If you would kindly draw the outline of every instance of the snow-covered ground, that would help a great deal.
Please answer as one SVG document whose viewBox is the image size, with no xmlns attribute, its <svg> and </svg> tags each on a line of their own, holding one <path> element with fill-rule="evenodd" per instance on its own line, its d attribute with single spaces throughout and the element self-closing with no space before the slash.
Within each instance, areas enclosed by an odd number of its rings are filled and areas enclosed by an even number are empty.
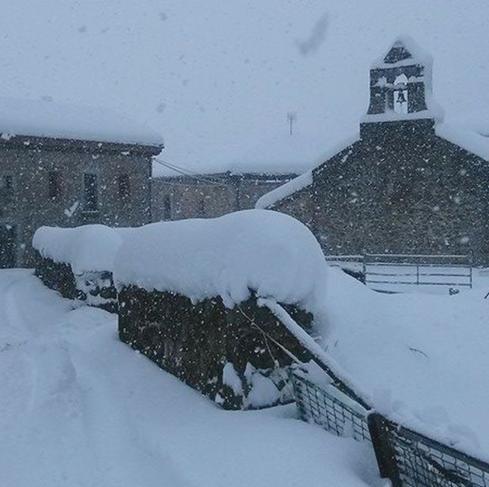
<svg viewBox="0 0 489 487">
<path fill-rule="evenodd" d="M 339 439 L 317 427 L 298 422 L 294 405 L 253 412 L 225 412 L 118 340 L 116 317 L 98 309 L 77 306 L 43 286 L 28 270 L 1 270 L 0 275 L 0 463 L 1 485 L 18 487 L 99 486 L 103 487 L 188 486 L 343 486 L 382 485 L 371 449 L 350 439 Z M 339 270 L 329 269 L 326 286 L 321 287 L 322 307 L 316 325 L 329 361 L 375 408 L 407 425 L 483 459 L 489 459 L 487 408 L 489 401 L 487 382 L 489 331 L 487 320 L 489 305 L 484 286 L 452 296 L 436 296 L 428 294 L 384 294 L 374 292 Z"/>
<path fill-rule="evenodd" d="M 294 405 L 253 412 L 225 412 L 117 340 L 116 316 L 97 309 L 85 307 L 75 308 L 73 304 L 44 287 L 28 270 L 0 270 L 0 485 L 12 487 L 147 487 L 156 485 L 172 487 L 265 486 L 351 487 L 380 485 L 372 452 L 365 446 L 348 439 L 337 438 L 319 428 L 297 421 Z"/>
<path fill-rule="evenodd" d="M 410 294 L 386 294 L 373 291 L 339 270 L 331 269 L 329 275 L 329 284 L 323 300 L 326 317 L 318 324 L 323 346 L 330 357 L 339 364 L 348 378 L 370 396 L 369 402 L 382 412 L 428 435 L 439 439 L 483 459 L 489 460 L 489 425 L 487 411 L 489 396 L 487 373 L 489 366 L 489 298 L 485 299 L 489 286 L 483 286 L 454 295 Z"/>
</svg>

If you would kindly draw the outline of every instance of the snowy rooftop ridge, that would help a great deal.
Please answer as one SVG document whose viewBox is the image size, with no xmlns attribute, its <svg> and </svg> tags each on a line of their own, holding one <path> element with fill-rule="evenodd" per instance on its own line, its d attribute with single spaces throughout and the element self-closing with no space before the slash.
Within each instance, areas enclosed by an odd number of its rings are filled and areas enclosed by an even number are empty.
<svg viewBox="0 0 489 487">
<path fill-rule="evenodd" d="M 321 158 L 314 164 L 312 164 L 310 169 L 293 179 L 269 192 L 263 195 L 255 204 L 255 208 L 260 209 L 265 209 L 273 207 L 277 202 L 286 198 L 312 184 L 313 180 L 312 171 L 327 161 L 359 140 L 359 134 L 357 133 L 338 144 L 336 144 L 331 147 L 327 151 L 323 151 Z"/>
<path fill-rule="evenodd" d="M 0 131 L 2 137 L 7 139 L 16 135 L 25 136 L 80 140 L 156 146 L 163 146 L 163 137 L 146 126 L 136 123 L 125 116 L 105 108 L 89 106 L 79 106 L 55 102 L 50 99 L 33 100 L 9 98 L 0 98 Z"/>
<path fill-rule="evenodd" d="M 301 174 L 312 166 L 323 156 L 324 148 L 324 141 L 328 136 L 320 130 L 306 130 L 298 128 L 291 136 L 287 131 L 271 135 L 266 131 L 255 144 L 249 145 L 247 141 L 244 147 L 240 147 L 238 156 L 234 156 L 226 161 L 217 161 L 213 159 L 204 160 L 200 159 L 193 161 L 174 163 L 192 175 L 205 175 L 220 174 L 228 172 L 235 175 L 248 174 L 276 176 L 282 176 L 294 174 Z M 153 164 L 153 177 L 180 177 L 180 173 L 158 162 L 157 157 Z"/>
<path fill-rule="evenodd" d="M 284 199 L 301 190 L 312 184 L 313 182 L 312 170 L 310 170 L 284 184 L 265 194 L 256 201 L 255 208 L 260 209 L 265 209 L 270 208 L 279 201 Z"/>
<path fill-rule="evenodd" d="M 264 210 L 246 210 L 211 219 L 194 219 L 154 223 L 133 230 L 126 235 L 116 257 L 114 267 L 114 281 L 118 287 L 133 285 L 152 291 L 173 292 L 186 296 L 195 302 L 214 297 L 220 296 L 227 307 L 231 308 L 250 297 L 252 290 L 258 298 L 271 298 L 282 303 L 297 304 L 310 311 L 315 310 L 317 294 L 324 284 L 326 268 L 322 251 L 316 239 L 306 226 L 289 216 L 276 212 Z"/>
</svg>

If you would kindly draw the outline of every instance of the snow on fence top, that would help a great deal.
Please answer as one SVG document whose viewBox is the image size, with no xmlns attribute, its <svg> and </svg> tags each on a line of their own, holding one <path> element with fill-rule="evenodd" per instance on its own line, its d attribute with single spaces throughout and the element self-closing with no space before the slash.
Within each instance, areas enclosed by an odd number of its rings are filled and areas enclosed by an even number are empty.
<svg viewBox="0 0 489 487">
<path fill-rule="evenodd" d="M 114 281 L 118 287 L 133 284 L 148 290 L 176 292 L 197 301 L 219 295 L 228 308 L 249 298 L 252 289 L 258 297 L 272 298 L 279 302 L 302 305 L 306 309 L 312 310 L 317 290 L 321 287 L 326 267 L 320 246 L 310 231 L 301 223 L 291 217 L 277 212 L 262 210 L 246 210 L 211 219 L 195 219 L 150 224 L 133 231 L 125 238 L 116 258 L 114 269 Z"/>
<path fill-rule="evenodd" d="M 38 250 L 42 257 L 51 259 L 55 262 L 69 264 L 75 274 L 87 271 L 112 271 L 115 255 L 122 242 L 122 237 L 121 233 L 130 231 L 126 229 L 115 229 L 99 224 L 93 224 L 74 228 L 40 227 L 35 233 L 33 239 L 33 247 Z"/>
</svg>

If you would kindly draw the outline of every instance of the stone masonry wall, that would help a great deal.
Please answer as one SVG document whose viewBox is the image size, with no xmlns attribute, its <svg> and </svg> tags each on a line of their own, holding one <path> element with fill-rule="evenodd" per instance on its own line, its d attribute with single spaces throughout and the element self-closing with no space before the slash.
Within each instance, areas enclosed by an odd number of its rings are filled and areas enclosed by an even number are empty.
<svg viewBox="0 0 489 487">
<path fill-rule="evenodd" d="M 489 264 L 489 165 L 486 161 L 435 135 L 432 121 L 423 120 L 415 122 L 364 124 L 361 131 L 361 139 L 315 169 L 313 173 L 313 184 L 294 197 L 279 202 L 275 209 L 293 214 L 297 208 L 297 199 L 310 197 L 312 215 L 298 216 L 303 222 L 308 224 L 320 242 L 325 253 L 330 255 L 376 253 L 435 254 L 473 254 L 475 264 Z"/>
<path fill-rule="evenodd" d="M 51 259 L 42 257 L 36 252 L 36 256 L 35 275 L 40 278 L 44 285 L 58 292 L 64 297 L 68 299 L 78 300 L 88 305 L 98 307 L 110 312 L 117 312 L 117 293 L 112 280 L 112 275 L 109 271 L 97 272 L 86 272 L 79 274 L 74 274 L 70 265 L 66 263 L 61 263 L 55 262 Z"/>
<path fill-rule="evenodd" d="M 69 227 L 89 223 L 101 223 L 112 226 L 138 226 L 151 221 L 150 190 L 149 186 L 152 154 L 156 152 L 156 148 L 146 148 L 117 144 L 59 140 L 17 136 L 10 140 L 0 140 L 0 177 L 10 175 L 14 183 L 9 205 L 0 211 L 0 224 L 8 224 L 15 227 L 17 237 L 16 248 L 16 266 L 28 267 L 35 265 L 35 257 L 31 244 L 34 231 L 42 225 Z M 84 211 L 83 180 L 84 171 L 98 175 L 98 212 Z M 53 198 L 49 193 L 49 179 L 51 171 L 56 171 L 59 183 L 59 193 Z M 119 175 L 127 175 L 129 179 L 129 194 L 122 198 L 119 192 Z"/>
<path fill-rule="evenodd" d="M 152 213 L 153 221 L 176 220 L 190 218 L 211 218 L 221 216 L 228 213 L 245 209 L 254 208 L 256 202 L 261 196 L 289 180 L 293 175 L 279 176 L 241 175 L 230 175 L 225 173 L 214 175 L 203 175 L 201 179 L 186 177 L 176 177 L 156 178 L 152 179 Z"/>
<path fill-rule="evenodd" d="M 257 307 L 254 297 L 231 310 L 225 308 L 220 298 L 207 299 L 194 305 L 188 298 L 174 293 L 151 292 L 131 286 L 119 291 L 119 335 L 121 340 L 143 353 L 160 366 L 227 409 L 236 409 L 265 406 L 288 399 L 288 377 L 285 369 L 291 364 L 291 359 L 266 334 L 285 346 L 296 356 L 305 360 L 309 358 L 304 349 L 268 309 Z M 268 389 L 276 391 L 275 400 L 266 404 L 253 400 L 254 386 L 259 381 L 262 388 L 265 380 Z M 299 322 L 307 327 L 311 321 L 311 315 L 289 308 L 288 309 Z"/>
</svg>

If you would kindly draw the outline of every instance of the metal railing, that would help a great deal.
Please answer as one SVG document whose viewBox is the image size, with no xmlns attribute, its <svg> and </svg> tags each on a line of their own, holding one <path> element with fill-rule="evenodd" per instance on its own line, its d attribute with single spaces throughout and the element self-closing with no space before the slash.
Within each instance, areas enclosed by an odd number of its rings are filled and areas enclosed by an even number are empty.
<svg viewBox="0 0 489 487">
<path fill-rule="evenodd" d="M 338 436 L 348 436 L 360 441 L 365 440 L 371 441 L 367 420 L 367 410 L 340 391 L 332 384 L 321 388 L 306 378 L 300 370 L 294 369 L 291 375 L 294 393 L 300 416 L 304 421 L 315 423 Z"/>
<path fill-rule="evenodd" d="M 489 487 L 489 464 L 393 422 L 378 414 L 370 414 L 368 420 L 371 436 L 381 476 L 391 480 L 393 487 L 431 487 L 435 486 L 452 487 Z"/>
<path fill-rule="evenodd" d="M 472 288 L 473 282 L 473 264 L 471 255 L 387 254 L 367 254 L 363 255 L 329 256 L 325 257 L 329 265 L 340 267 L 349 273 L 361 278 L 366 285 L 375 290 L 386 291 L 401 291 L 407 287 L 416 286 L 425 286 L 444 287 L 457 289 L 464 288 Z"/>
<path fill-rule="evenodd" d="M 394 487 L 489 487 L 489 464 L 469 455 L 394 422 L 379 414 L 367 409 L 353 398 L 338 389 L 333 382 L 319 386 L 306 377 L 307 373 L 299 369 L 294 369 L 291 377 L 300 417 L 305 421 L 317 424 L 335 435 L 352 437 L 357 440 L 370 442 L 374 449 L 381 477 L 390 479 Z"/>
<path fill-rule="evenodd" d="M 366 285 L 374 289 L 376 288 L 402 286 L 442 286 L 455 288 L 472 287 L 473 277 L 472 258 L 468 255 L 427 255 L 381 254 L 365 254 L 363 264 L 363 269 Z"/>
</svg>

